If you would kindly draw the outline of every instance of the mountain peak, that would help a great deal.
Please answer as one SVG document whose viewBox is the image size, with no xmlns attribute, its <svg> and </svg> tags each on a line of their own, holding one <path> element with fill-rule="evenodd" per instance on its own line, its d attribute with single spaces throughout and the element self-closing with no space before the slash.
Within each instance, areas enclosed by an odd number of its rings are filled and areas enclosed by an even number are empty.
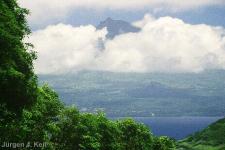
<svg viewBox="0 0 225 150">
<path fill-rule="evenodd" d="M 140 29 L 136 27 L 125 21 L 121 20 L 114 20 L 110 17 L 109 17 L 104 21 L 100 22 L 100 23 L 97 27 L 98 30 L 100 30 L 104 28 L 107 28 L 108 32 L 108 34 L 106 36 L 107 38 L 112 39 L 116 36 L 122 34 L 132 32 L 136 32 L 140 31 Z"/>
<path fill-rule="evenodd" d="M 109 17 L 105 20 L 108 21 L 112 21 L 114 20 L 110 17 Z"/>
</svg>

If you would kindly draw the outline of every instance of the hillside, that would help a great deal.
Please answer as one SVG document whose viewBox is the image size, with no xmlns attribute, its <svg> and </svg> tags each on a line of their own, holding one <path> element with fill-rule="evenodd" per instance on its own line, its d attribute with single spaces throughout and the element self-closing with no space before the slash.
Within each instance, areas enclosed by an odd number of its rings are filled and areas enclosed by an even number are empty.
<svg viewBox="0 0 225 150">
<path fill-rule="evenodd" d="M 104 110 L 108 116 L 116 116 L 120 117 L 125 116 L 151 116 L 151 114 L 155 114 L 155 116 L 223 116 L 225 105 L 225 96 L 224 92 L 225 88 L 225 71 L 208 71 L 197 74 L 173 74 L 151 73 L 123 73 L 101 72 L 95 72 L 85 71 L 83 72 L 79 72 L 75 74 L 55 75 L 39 75 L 40 83 L 46 82 L 56 90 L 65 104 L 70 105 L 76 104 L 81 111 L 88 112 L 95 112 L 97 109 Z"/>
<path fill-rule="evenodd" d="M 179 147 L 178 149 L 181 150 L 224 150 L 225 148 L 225 118 L 224 118 L 212 124 L 202 131 L 198 132 L 191 136 L 183 140 L 178 143 Z"/>
</svg>

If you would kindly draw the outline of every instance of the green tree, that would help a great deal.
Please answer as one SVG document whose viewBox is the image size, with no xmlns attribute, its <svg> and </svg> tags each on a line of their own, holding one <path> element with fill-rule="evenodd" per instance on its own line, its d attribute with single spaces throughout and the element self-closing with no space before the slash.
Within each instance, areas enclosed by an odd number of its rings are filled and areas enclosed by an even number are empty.
<svg viewBox="0 0 225 150">
<path fill-rule="evenodd" d="M 36 141 L 41 142 L 49 142 L 53 133 L 57 130 L 55 123 L 57 120 L 58 116 L 63 108 L 64 108 L 59 99 L 57 94 L 53 91 L 46 85 L 45 85 L 37 91 L 39 91 L 37 102 L 33 105 L 31 109 L 26 110 L 26 109 L 23 110 L 23 114 L 21 119 L 19 122 L 19 131 L 18 135 L 20 136 L 19 138 L 21 142 L 25 141 L 34 142 Z"/>
<path fill-rule="evenodd" d="M 153 137 L 151 133 L 147 127 L 145 125 L 138 123 L 131 119 L 127 119 L 118 122 L 119 129 L 122 131 L 122 136 L 121 134 L 122 140 L 123 149 L 126 150 L 150 150 L 152 149 L 153 141 Z"/>
<path fill-rule="evenodd" d="M 101 136 L 100 137 L 100 149 L 103 150 L 121 150 L 122 148 L 122 142 L 121 135 L 122 133 L 118 126 L 117 122 L 107 119 L 103 113 L 99 113 L 97 119 L 99 123 L 98 124 L 98 131 Z"/>
<path fill-rule="evenodd" d="M 163 137 L 155 137 L 153 147 L 154 150 L 175 150 L 176 148 L 175 141 L 165 136 L 161 136 Z"/>
<path fill-rule="evenodd" d="M 95 150 L 99 149 L 100 145 L 100 136 L 98 132 L 98 128 L 96 116 L 91 114 L 81 114 L 74 108 L 66 108 L 59 117 L 59 121 L 58 121 L 57 125 L 59 129 L 59 132 L 56 132 L 55 136 L 53 136 L 53 141 L 59 145 L 55 145 L 57 149 L 62 149 L 69 150 L 73 149 L 80 150 L 85 150 L 87 149 L 91 150 Z"/>
<path fill-rule="evenodd" d="M 30 32 L 26 22 L 25 16 L 29 13 L 27 10 L 19 7 L 15 0 L 1 0 L 0 3 L 0 104 L 5 106 L 8 109 L 18 112 L 22 112 L 22 109 L 26 107 L 31 106 L 35 101 L 37 97 L 37 87 L 36 76 L 34 75 L 32 62 L 35 58 L 35 53 L 28 50 L 31 44 L 24 44 L 23 40 Z"/>
<path fill-rule="evenodd" d="M 57 118 L 60 113 L 64 108 L 59 99 L 57 94 L 53 91 L 46 85 L 44 85 L 44 86 L 38 89 L 38 95 L 36 103 L 30 108 L 28 109 L 23 109 L 23 111 L 21 117 L 17 118 L 15 117 L 15 113 L 8 111 L 4 110 L 8 110 L 3 108 L 5 117 L 6 118 L 10 117 L 11 121 L 7 121 L 3 120 L 0 123 L 0 131 L 1 135 L 0 136 L 1 142 L 5 141 L 9 141 L 23 143 L 30 142 L 31 144 L 35 142 L 44 143 L 42 142 L 47 142 L 49 147 L 46 149 L 50 149 L 50 147 L 54 147 L 54 145 L 51 141 L 52 136 L 56 131 L 57 133 L 58 129 L 56 125 Z M 26 148 L 29 149 L 31 148 Z"/>
</svg>

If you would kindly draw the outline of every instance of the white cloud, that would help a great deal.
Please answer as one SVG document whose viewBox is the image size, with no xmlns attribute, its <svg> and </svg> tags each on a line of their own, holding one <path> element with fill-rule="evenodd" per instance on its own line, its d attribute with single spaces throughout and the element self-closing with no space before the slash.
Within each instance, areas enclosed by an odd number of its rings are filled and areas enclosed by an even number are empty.
<svg viewBox="0 0 225 150">
<path fill-rule="evenodd" d="M 133 23 L 132 24 L 132 25 L 137 27 L 142 28 L 147 24 L 153 21 L 155 21 L 155 20 L 154 16 L 150 15 L 151 14 L 146 14 L 142 20 L 137 21 Z"/>
<path fill-rule="evenodd" d="M 41 24 L 44 22 L 48 22 L 51 20 L 57 21 L 55 20 L 64 18 L 68 13 L 78 8 L 95 9 L 99 10 L 104 9 L 117 9 L 134 10 L 134 11 L 138 9 L 150 8 L 156 11 L 160 11 L 164 10 L 175 11 L 180 10 L 178 11 L 201 7 L 213 5 L 223 5 L 225 4 L 225 0 L 186 0 L 188 1 L 180 0 L 122 0 L 118 1 L 114 0 L 62 0 L 19 0 L 19 2 L 22 6 L 27 8 L 31 10 L 32 14 L 30 18 L 30 21 L 34 24 Z"/>
<path fill-rule="evenodd" d="M 202 24 L 198 25 L 193 25 L 185 23 L 179 19 L 168 17 L 164 17 L 156 19 L 149 15 L 147 15 L 144 19 L 133 24 L 138 25 L 142 30 L 137 33 L 130 33 L 117 36 L 115 39 L 105 41 L 105 49 L 103 50 L 98 48 L 99 37 L 104 39 L 106 32 L 105 30 L 97 31 L 94 26 L 74 27 L 61 24 L 54 26 L 50 26 L 46 29 L 35 32 L 31 37 L 31 42 L 35 45 L 38 52 L 39 59 L 36 63 L 36 69 L 38 73 L 55 73 L 82 70 L 100 70 L 120 72 L 198 72 L 207 69 L 225 69 L 225 30 L 221 27 L 214 27 Z"/>
<path fill-rule="evenodd" d="M 42 74 L 55 73 L 62 73 L 66 71 L 70 71 L 88 68 L 92 64 L 94 59 L 99 55 L 98 45 L 99 38 L 105 39 L 104 38 L 107 33 L 106 29 L 100 31 L 96 31 L 95 27 L 90 26 L 73 27 L 69 25 L 60 24 L 53 26 L 48 26 L 46 29 L 35 32 L 32 35 L 28 40 L 35 45 L 35 49 L 38 53 L 38 58 L 35 64 L 35 68 L 37 72 Z"/>
</svg>

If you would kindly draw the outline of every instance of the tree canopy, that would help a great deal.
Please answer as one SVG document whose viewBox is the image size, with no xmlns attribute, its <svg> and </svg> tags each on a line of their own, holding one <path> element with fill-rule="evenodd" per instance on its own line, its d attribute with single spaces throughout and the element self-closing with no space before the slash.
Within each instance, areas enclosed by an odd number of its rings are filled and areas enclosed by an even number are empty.
<svg viewBox="0 0 225 150">
<path fill-rule="evenodd" d="M 5 104 L 7 108 L 14 111 L 20 111 L 24 108 L 32 105 L 35 101 L 37 97 L 37 82 L 36 77 L 33 71 L 33 61 L 36 57 L 34 52 L 28 50 L 31 44 L 24 44 L 23 40 L 30 32 L 25 18 L 28 13 L 28 10 L 19 7 L 15 0 L 1 0 L 0 5 L 0 99 L 1 105 Z"/>
</svg>

